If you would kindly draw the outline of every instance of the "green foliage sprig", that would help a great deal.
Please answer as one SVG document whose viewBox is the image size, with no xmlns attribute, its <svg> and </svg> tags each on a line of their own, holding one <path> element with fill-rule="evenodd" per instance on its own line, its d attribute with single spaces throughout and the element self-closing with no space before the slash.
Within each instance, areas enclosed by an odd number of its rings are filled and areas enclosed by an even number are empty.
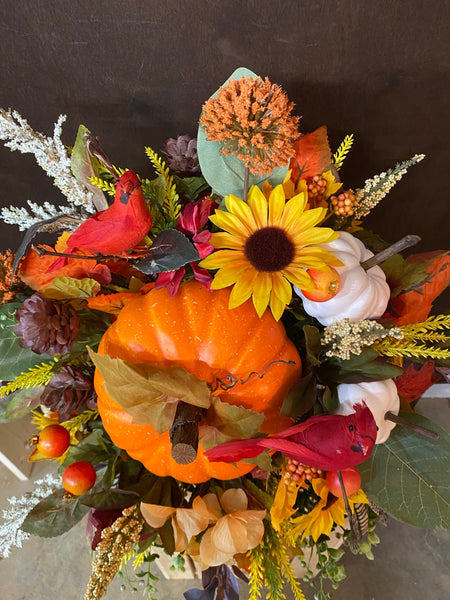
<svg viewBox="0 0 450 600">
<path fill-rule="evenodd" d="M 169 169 L 164 162 L 153 149 L 149 147 L 145 147 L 145 151 L 156 171 L 158 175 L 164 179 L 166 190 L 166 196 L 162 208 L 165 215 L 171 226 L 175 226 L 181 209 L 181 204 L 176 189 L 176 185 L 173 178 L 170 174 Z"/>
</svg>

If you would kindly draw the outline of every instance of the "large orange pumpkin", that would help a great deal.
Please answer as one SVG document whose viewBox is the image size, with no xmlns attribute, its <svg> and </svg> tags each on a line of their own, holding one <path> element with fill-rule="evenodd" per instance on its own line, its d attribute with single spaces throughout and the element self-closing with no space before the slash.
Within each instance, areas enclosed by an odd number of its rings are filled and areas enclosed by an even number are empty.
<svg viewBox="0 0 450 600">
<path fill-rule="evenodd" d="M 265 415 L 261 430 L 268 433 L 280 431 L 293 423 L 288 419 L 281 417 L 279 413 L 285 394 L 301 374 L 301 362 L 296 349 L 286 335 L 283 325 L 275 321 L 269 311 L 259 318 L 250 301 L 232 310 L 228 309 L 229 292 L 225 290 L 210 292 L 195 280 L 181 284 L 177 297 L 170 297 L 166 289 L 153 290 L 130 301 L 121 311 L 117 319 L 106 332 L 100 344 L 99 353 L 122 359 L 132 363 L 156 363 L 162 366 L 181 366 L 215 388 L 218 379 L 225 381 L 228 375 L 243 380 L 249 378 L 246 383 L 237 383 L 232 389 L 216 391 L 222 401 L 254 410 Z M 160 435 L 149 425 L 133 425 L 131 416 L 112 400 L 102 386 L 104 381 L 98 370 L 95 376 L 95 385 L 98 395 L 98 406 L 104 426 L 114 443 L 143 464 L 150 471 L 160 476 L 172 476 L 184 482 L 199 483 L 211 478 L 230 479 L 243 475 L 252 469 L 252 465 L 241 461 L 236 465 L 209 461 L 204 455 L 200 442 L 196 459 L 188 465 L 177 464 L 172 457 L 168 431 Z M 252 372 L 261 374 L 265 371 L 263 377 L 249 376 Z M 296 364 L 287 365 L 290 360 Z"/>
</svg>

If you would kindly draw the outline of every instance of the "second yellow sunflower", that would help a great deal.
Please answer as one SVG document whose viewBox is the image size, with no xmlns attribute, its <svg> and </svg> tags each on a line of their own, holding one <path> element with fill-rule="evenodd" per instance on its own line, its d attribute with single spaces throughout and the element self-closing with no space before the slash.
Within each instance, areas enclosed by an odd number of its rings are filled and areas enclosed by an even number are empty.
<svg viewBox="0 0 450 600">
<path fill-rule="evenodd" d="M 209 219 L 225 232 L 212 233 L 210 243 L 218 250 L 199 263 L 204 269 L 218 269 L 210 289 L 220 289 L 233 285 L 228 308 L 234 308 L 251 298 L 259 317 L 269 305 L 275 319 L 279 320 L 287 304 L 291 301 L 293 284 L 302 289 L 313 290 L 314 286 L 306 270 L 310 268 L 326 271 L 332 266 L 338 266 L 342 264 L 338 259 L 318 245 L 333 241 L 340 234 L 331 229 L 316 226 L 323 219 L 326 209 L 318 208 L 305 211 L 308 195 L 301 193 L 286 201 L 283 185 L 278 185 L 271 192 L 268 201 L 260 189 L 254 186 L 249 190 L 247 203 L 232 195 L 225 198 L 227 211 L 219 210 Z"/>
</svg>

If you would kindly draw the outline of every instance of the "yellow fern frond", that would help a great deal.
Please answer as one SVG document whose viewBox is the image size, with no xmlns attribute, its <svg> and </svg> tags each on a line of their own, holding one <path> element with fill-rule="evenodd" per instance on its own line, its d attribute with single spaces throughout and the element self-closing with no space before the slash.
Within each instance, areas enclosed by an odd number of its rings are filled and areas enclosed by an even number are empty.
<svg viewBox="0 0 450 600">
<path fill-rule="evenodd" d="M 82 412 L 71 419 L 68 420 L 61 423 L 69 432 L 71 437 L 71 444 L 77 444 L 79 441 L 77 437 L 77 433 L 82 432 L 87 424 L 92 420 L 98 419 L 99 413 L 97 409 L 89 409 Z"/>
<path fill-rule="evenodd" d="M 265 576 L 264 561 L 264 550 L 262 542 L 261 544 L 252 550 L 248 551 L 247 556 L 250 561 L 249 570 L 250 574 L 249 589 L 249 600 L 259 600 L 261 597 L 261 593 L 264 583 Z"/>
<path fill-rule="evenodd" d="M 45 362 L 29 369 L 29 371 L 21 373 L 16 379 L 0 388 L 0 398 L 1 398 L 19 389 L 37 387 L 45 385 L 49 382 L 58 364 L 58 360 L 56 358 L 51 362 Z"/>
<path fill-rule="evenodd" d="M 430 317 L 424 321 L 400 326 L 400 328 L 403 333 L 405 338 L 418 338 L 422 334 L 432 331 L 446 329 L 450 329 L 450 315 L 445 315 L 441 314 Z"/>
<path fill-rule="evenodd" d="M 299 583 L 296 577 L 290 560 L 286 550 L 286 541 L 281 536 L 277 535 L 277 544 L 272 546 L 275 560 L 281 567 L 284 577 L 291 587 L 295 600 L 306 600 Z"/>
<path fill-rule="evenodd" d="M 349 134 L 351 135 L 346 135 L 344 139 L 333 156 L 333 161 L 337 170 L 340 170 L 345 159 L 353 144 L 354 140 L 353 134 Z"/>
<path fill-rule="evenodd" d="M 393 341 L 386 338 L 382 340 L 374 343 L 373 348 L 380 354 L 390 357 L 397 357 L 422 358 L 443 359 L 450 358 L 450 349 L 446 348 L 439 348 L 422 344 L 416 344 L 407 340 Z"/>
<path fill-rule="evenodd" d="M 108 193 L 110 196 L 114 196 L 116 187 L 115 185 L 116 184 L 111 181 L 106 181 L 103 179 L 99 177 L 88 177 L 89 181 L 98 188 L 104 192 Z"/>
<path fill-rule="evenodd" d="M 145 151 L 155 169 L 156 173 L 160 176 L 164 178 L 166 189 L 166 197 L 162 207 L 162 209 L 169 223 L 175 225 L 181 210 L 181 204 L 179 200 L 179 197 L 176 191 L 176 186 L 168 168 L 163 160 L 159 157 L 157 153 L 149 147 L 145 147 Z"/>
</svg>

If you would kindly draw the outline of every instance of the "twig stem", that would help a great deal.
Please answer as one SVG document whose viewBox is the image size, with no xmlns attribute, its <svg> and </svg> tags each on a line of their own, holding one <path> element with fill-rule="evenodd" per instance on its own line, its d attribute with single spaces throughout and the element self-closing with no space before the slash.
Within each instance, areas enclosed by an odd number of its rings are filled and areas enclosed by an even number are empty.
<svg viewBox="0 0 450 600">
<path fill-rule="evenodd" d="M 384 418 L 397 424 L 413 431 L 416 433 L 434 440 L 439 440 L 439 434 L 414 423 L 411 422 L 406 419 L 395 414 L 390 411 L 386 412 L 386 413 Z"/>
<path fill-rule="evenodd" d="M 245 203 L 247 200 L 248 191 L 249 185 L 249 168 L 247 167 L 245 167 L 244 172 L 244 182 L 243 199 Z"/>
<path fill-rule="evenodd" d="M 384 250 L 376 254 L 370 258 L 365 261 L 361 263 L 361 267 L 366 271 L 376 265 L 382 262 L 391 256 L 400 252 L 410 247 L 415 245 L 421 241 L 420 237 L 416 235 L 407 235 L 402 238 Z"/>
</svg>

